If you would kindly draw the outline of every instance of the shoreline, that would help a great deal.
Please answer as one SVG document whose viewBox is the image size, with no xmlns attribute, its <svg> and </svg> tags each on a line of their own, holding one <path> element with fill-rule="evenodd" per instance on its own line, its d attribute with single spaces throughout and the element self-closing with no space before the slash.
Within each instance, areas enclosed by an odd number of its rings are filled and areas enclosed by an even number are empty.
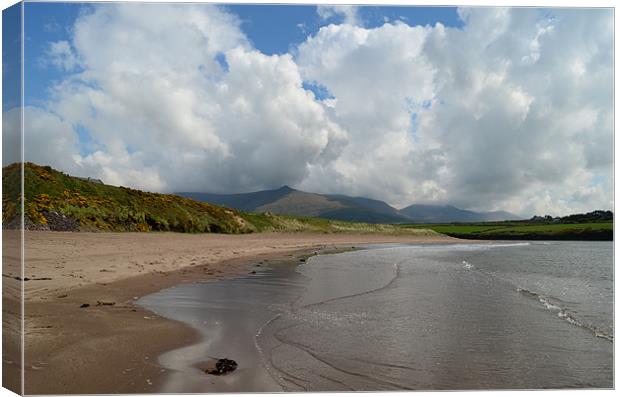
<svg viewBox="0 0 620 397">
<path fill-rule="evenodd" d="M 145 234 L 141 233 L 100 233 L 26 232 L 26 241 L 26 277 L 35 276 L 26 283 L 26 311 L 25 392 L 29 394 L 63 394 L 156 393 L 163 382 L 168 370 L 158 365 L 158 356 L 162 353 L 197 342 L 201 337 L 197 331 L 184 323 L 164 318 L 133 304 L 137 298 L 186 282 L 215 280 L 242 274 L 256 261 L 298 260 L 318 250 L 345 248 L 352 245 L 377 243 L 444 244 L 455 243 L 463 240 L 440 235 L 402 236 L 374 235 L 326 235 L 299 233 L 270 233 L 250 235 L 189 235 L 170 233 Z M 4 382 L 8 387 L 11 377 L 19 373 L 18 365 L 8 357 L 3 357 Z M 61 273 L 61 279 L 55 279 L 59 262 L 74 270 L 81 268 L 81 273 Z M 102 271 L 131 260 L 125 272 Z M 3 281 L 7 281 L 15 269 L 3 267 Z M 205 255 L 200 259 L 190 258 L 201 252 Z M 56 252 L 47 252 L 51 244 Z M 159 263 L 151 259 L 159 256 Z M 160 251 L 151 252 L 156 246 Z M 113 263 L 102 267 L 102 263 Z M 12 298 L 4 296 L 6 302 Z"/>
</svg>

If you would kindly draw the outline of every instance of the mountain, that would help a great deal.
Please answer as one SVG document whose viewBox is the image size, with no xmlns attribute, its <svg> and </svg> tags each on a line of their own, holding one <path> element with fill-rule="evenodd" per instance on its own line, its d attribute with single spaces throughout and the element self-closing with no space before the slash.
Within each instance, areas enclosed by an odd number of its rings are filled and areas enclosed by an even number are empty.
<svg viewBox="0 0 620 397">
<path fill-rule="evenodd" d="M 176 193 L 181 196 L 241 210 L 261 213 L 266 212 L 282 215 L 307 216 L 338 220 L 371 223 L 403 223 L 412 222 L 409 218 L 400 214 L 398 210 L 381 201 L 360 197 L 351 197 L 343 195 L 327 195 L 305 192 L 285 186 L 278 189 L 236 194 L 221 194 L 182 192 Z"/>
<path fill-rule="evenodd" d="M 354 197 L 338 194 L 320 194 L 300 191 L 286 186 L 278 189 L 236 194 L 221 194 L 182 192 L 176 194 L 184 197 L 246 211 L 262 213 L 267 212 L 283 215 L 307 216 L 354 222 L 377 223 L 442 223 L 517 220 L 518 216 L 503 211 L 487 212 L 476 212 L 457 208 L 453 206 L 443 206 L 415 204 L 399 210 L 382 201 L 361 197 Z"/>
<path fill-rule="evenodd" d="M 505 211 L 481 212 L 477 212 L 461 209 L 448 205 L 444 206 L 432 205 L 415 204 L 404 208 L 399 211 L 403 215 L 408 217 L 417 223 L 447 223 L 470 222 L 496 221 L 511 220 L 518 220 L 522 218 Z"/>
<path fill-rule="evenodd" d="M 181 192 L 177 193 L 178 195 L 198 201 L 206 202 L 246 211 L 251 211 L 256 212 L 257 208 L 279 200 L 295 190 L 287 186 L 284 186 L 276 190 L 268 190 L 249 193 L 231 194 L 217 194 L 207 193 Z"/>
<path fill-rule="evenodd" d="M 74 231 L 168 231 L 198 233 L 247 233 L 267 231 L 274 232 L 348 233 L 359 234 L 418 235 L 437 234 L 431 230 L 409 229 L 394 225 L 373 225 L 307 217 L 280 216 L 271 214 L 261 214 L 232 209 L 171 194 L 151 193 L 125 187 L 110 186 L 97 179 L 71 176 L 47 166 L 41 166 L 31 163 L 6 165 L 2 170 L 2 227 L 6 229 L 19 229 L 21 225 L 22 168 L 24 175 L 24 227 L 29 230 Z M 313 208 L 306 203 L 315 203 L 315 209 L 323 206 L 322 202 L 330 200 L 319 195 L 307 194 L 284 187 L 278 190 L 259 195 L 237 197 L 239 205 L 242 201 L 249 206 L 263 208 L 286 208 L 301 198 L 305 208 Z"/>
</svg>

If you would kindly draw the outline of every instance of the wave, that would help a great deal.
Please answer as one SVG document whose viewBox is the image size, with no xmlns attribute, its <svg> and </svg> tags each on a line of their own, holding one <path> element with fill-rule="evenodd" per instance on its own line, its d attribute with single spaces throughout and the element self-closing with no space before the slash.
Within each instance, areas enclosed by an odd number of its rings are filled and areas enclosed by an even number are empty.
<svg viewBox="0 0 620 397">
<path fill-rule="evenodd" d="M 593 334 L 596 337 L 604 339 L 613 342 L 614 338 L 594 325 L 582 323 L 571 313 L 567 309 L 562 307 L 560 304 L 555 302 L 557 300 L 536 292 L 534 292 L 524 288 L 518 287 L 517 292 L 529 298 L 537 300 L 542 304 L 550 311 L 556 314 L 560 318 L 573 325 L 577 326 L 586 330 Z"/>
<path fill-rule="evenodd" d="M 469 270 L 474 268 L 474 266 L 470 264 L 470 263 L 465 260 L 463 260 L 462 263 L 464 268 Z"/>
<path fill-rule="evenodd" d="M 517 246 L 528 246 L 532 244 L 529 242 L 520 242 L 518 243 L 497 243 L 487 245 L 491 248 L 514 247 Z"/>
<path fill-rule="evenodd" d="M 529 242 L 519 242 L 515 243 L 468 243 L 448 244 L 441 247 L 446 248 L 452 250 L 456 249 L 475 250 L 487 249 L 500 248 L 514 247 L 523 246 L 528 246 L 532 244 Z"/>
</svg>

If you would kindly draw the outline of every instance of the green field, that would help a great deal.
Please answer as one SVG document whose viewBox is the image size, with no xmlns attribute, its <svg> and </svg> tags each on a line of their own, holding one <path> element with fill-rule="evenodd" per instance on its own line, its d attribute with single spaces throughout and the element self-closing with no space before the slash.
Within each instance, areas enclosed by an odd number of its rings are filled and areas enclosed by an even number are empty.
<svg viewBox="0 0 620 397">
<path fill-rule="evenodd" d="M 430 229 L 440 233 L 455 237 L 469 239 L 527 240 L 613 240 L 613 222 L 567 223 L 550 223 L 526 221 L 515 221 L 511 222 L 495 222 L 460 224 L 414 224 L 400 225 L 406 229 Z"/>
</svg>

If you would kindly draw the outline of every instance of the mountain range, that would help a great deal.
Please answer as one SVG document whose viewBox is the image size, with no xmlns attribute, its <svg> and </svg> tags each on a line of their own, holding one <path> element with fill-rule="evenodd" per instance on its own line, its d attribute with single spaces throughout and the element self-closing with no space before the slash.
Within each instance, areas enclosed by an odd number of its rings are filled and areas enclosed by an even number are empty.
<svg viewBox="0 0 620 397">
<path fill-rule="evenodd" d="M 372 223 L 444 223 L 490 221 L 516 220 L 521 218 L 505 211 L 479 212 L 461 209 L 448 205 L 443 206 L 415 204 L 399 210 L 382 201 L 361 197 L 354 197 L 337 194 L 322 194 L 300 191 L 287 186 L 283 186 L 278 189 L 236 194 L 222 194 L 191 192 L 179 192 L 175 194 L 191 199 L 245 211 L 262 213 L 267 212 L 280 215 L 308 216 L 339 220 Z"/>
<path fill-rule="evenodd" d="M 49 167 L 26 162 L 7 165 L 2 170 L 2 228 L 7 229 L 19 229 L 75 232 L 80 231 L 147 232 L 152 231 L 171 232 L 239 234 L 261 232 L 301 232 L 327 234 L 349 233 L 356 234 L 421 235 L 437 235 L 427 228 L 405 227 L 398 225 L 377 225 L 311 217 L 280 216 L 276 214 L 248 212 L 197 201 L 176 195 L 142 191 L 126 187 L 108 185 L 97 179 L 72 176 Z M 267 194 L 257 197 L 254 205 L 274 199 Z"/>
</svg>

